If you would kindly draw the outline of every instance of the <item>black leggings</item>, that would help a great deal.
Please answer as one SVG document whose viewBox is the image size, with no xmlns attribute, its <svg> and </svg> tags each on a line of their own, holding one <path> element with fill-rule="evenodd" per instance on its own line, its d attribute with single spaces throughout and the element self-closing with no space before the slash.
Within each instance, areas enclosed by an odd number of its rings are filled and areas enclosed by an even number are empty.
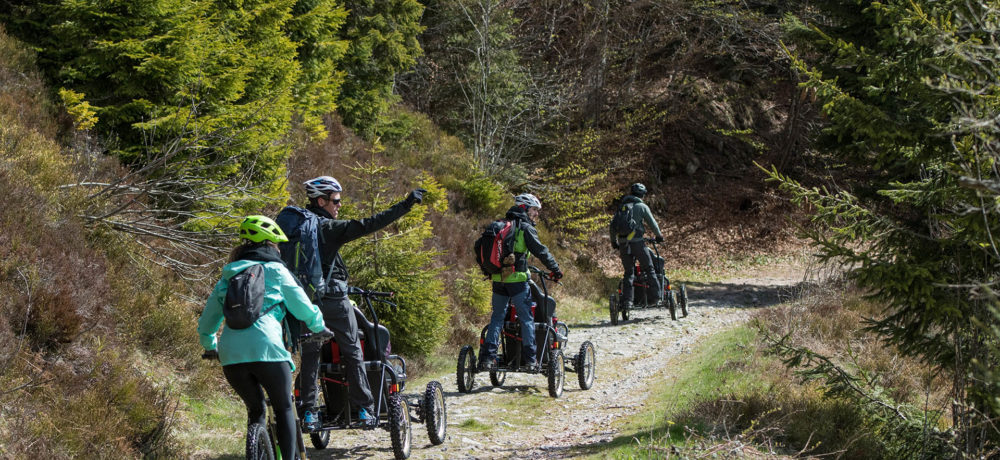
<svg viewBox="0 0 1000 460">
<path fill-rule="evenodd" d="M 275 414 L 279 444 L 283 459 L 297 459 L 297 445 L 295 437 L 295 419 L 291 396 L 292 382 L 291 369 L 286 361 L 279 362 L 250 362 L 223 366 L 223 372 L 228 382 L 245 403 L 248 413 L 248 425 L 256 422 L 264 425 L 266 421 L 265 390 Z"/>
</svg>

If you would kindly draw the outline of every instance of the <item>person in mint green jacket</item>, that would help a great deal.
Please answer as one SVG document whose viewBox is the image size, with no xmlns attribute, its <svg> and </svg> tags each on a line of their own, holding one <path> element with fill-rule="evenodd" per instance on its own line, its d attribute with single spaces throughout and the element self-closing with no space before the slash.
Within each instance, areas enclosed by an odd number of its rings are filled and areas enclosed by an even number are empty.
<svg viewBox="0 0 1000 460">
<path fill-rule="evenodd" d="M 284 458 L 297 458 L 297 446 L 295 440 L 295 419 L 291 394 L 293 364 L 291 355 L 284 346 L 282 322 L 288 313 L 305 323 L 306 327 L 314 332 L 334 336 L 324 325 L 322 313 L 309 299 L 282 262 L 276 243 L 288 240 L 281 229 L 269 218 L 262 216 L 249 216 L 240 224 L 240 238 L 246 241 L 232 251 L 229 263 L 223 267 L 223 275 L 208 298 L 198 324 L 200 343 L 208 353 L 216 351 L 226 379 L 247 406 L 249 424 L 256 422 L 263 424 L 266 420 L 265 391 L 270 399 L 276 418 L 279 445 Z M 264 264 L 265 294 L 262 311 L 267 312 L 246 329 L 232 329 L 223 324 L 224 318 L 223 309 L 230 278 L 255 264 Z M 221 334 L 216 334 L 222 324 Z"/>
</svg>

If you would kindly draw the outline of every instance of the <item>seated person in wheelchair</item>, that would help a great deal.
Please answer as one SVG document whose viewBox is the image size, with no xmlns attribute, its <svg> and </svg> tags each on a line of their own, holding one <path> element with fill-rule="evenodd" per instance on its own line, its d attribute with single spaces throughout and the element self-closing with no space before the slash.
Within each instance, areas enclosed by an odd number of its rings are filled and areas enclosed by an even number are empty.
<svg viewBox="0 0 1000 460">
<path fill-rule="evenodd" d="M 481 371 L 496 369 L 497 353 L 500 333 L 504 320 L 507 305 L 512 303 L 516 310 L 521 327 L 522 353 L 522 363 L 527 370 L 537 369 L 534 318 L 531 311 L 533 300 L 529 292 L 529 274 L 527 260 L 529 252 L 540 260 L 551 273 L 552 279 L 557 280 L 561 278 L 562 274 L 557 263 L 546 247 L 539 240 L 533 221 L 539 216 L 541 204 L 537 197 L 528 193 L 515 196 L 514 205 L 506 214 L 505 218 L 515 222 L 514 263 L 511 272 L 492 275 L 492 314 L 484 342 L 481 347 L 478 366 Z"/>
<path fill-rule="evenodd" d="M 632 231 L 628 234 L 621 234 L 612 227 L 611 232 L 611 244 L 614 249 L 618 250 L 624 271 L 622 283 L 622 300 L 623 308 L 627 309 L 631 308 L 634 296 L 633 289 L 635 278 L 635 262 L 639 262 L 644 284 L 649 287 L 647 291 L 656 295 L 648 300 L 658 302 L 662 293 L 662 288 L 655 274 L 652 257 L 646 247 L 643 237 L 647 227 L 656 235 L 656 242 L 664 242 L 662 234 L 649 208 L 642 200 L 648 191 L 642 183 L 636 183 L 631 186 L 630 194 L 623 197 L 621 201 L 621 209 L 631 204 L 631 225 Z"/>
</svg>

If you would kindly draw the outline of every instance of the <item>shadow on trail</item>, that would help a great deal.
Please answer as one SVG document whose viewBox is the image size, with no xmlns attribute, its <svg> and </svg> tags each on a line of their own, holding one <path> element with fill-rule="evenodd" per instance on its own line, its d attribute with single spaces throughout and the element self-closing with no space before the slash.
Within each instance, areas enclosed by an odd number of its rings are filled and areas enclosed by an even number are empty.
<svg viewBox="0 0 1000 460">
<path fill-rule="evenodd" d="M 568 324 L 570 331 L 570 337 L 572 337 L 572 331 L 576 329 L 587 329 L 610 328 L 615 328 L 630 324 L 639 324 L 650 323 L 658 321 L 669 320 L 669 310 L 665 308 L 646 308 L 637 310 L 630 310 L 630 314 L 642 311 L 656 311 L 658 314 L 651 316 L 638 317 L 630 316 L 630 320 L 620 320 L 618 325 L 612 325 L 609 320 L 602 321 L 598 323 L 582 323 Z"/>
<path fill-rule="evenodd" d="M 375 458 L 392 458 L 393 454 L 388 433 L 385 433 L 384 445 L 380 443 L 373 445 L 351 447 L 351 448 L 328 447 L 321 450 L 313 449 L 310 444 L 307 448 L 307 454 L 310 459 L 337 459 L 350 458 L 354 459 Z M 417 447 L 415 442 L 413 447 Z M 309 443 L 307 438 L 307 445 Z"/>
<path fill-rule="evenodd" d="M 798 298 L 802 292 L 810 287 L 815 286 L 814 282 L 803 281 L 793 284 L 758 285 L 754 284 L 722 283 L 686 283 L 689 302 L 689 307 L 731 307 L 754 308 L 769 307 Z"/>
<path fill-rule="evenodd" d="M 477 373 L 477 381 L 472 390 L 468 393 L 463 393 L 455 391 L 445 391 L 443 394 L 447 397 L 460 397 L 482 393 L 488 393 L 492 392 L 509 394 L 520 393 L 536 393 L 537 385 L 525 384 L 505 384 L 499 387 L 495 387 L 490 384 L 487 373 L 480 377 Z M 484 378 L 483 382 L 478 381 L 480 378 Z"/>
</svg>

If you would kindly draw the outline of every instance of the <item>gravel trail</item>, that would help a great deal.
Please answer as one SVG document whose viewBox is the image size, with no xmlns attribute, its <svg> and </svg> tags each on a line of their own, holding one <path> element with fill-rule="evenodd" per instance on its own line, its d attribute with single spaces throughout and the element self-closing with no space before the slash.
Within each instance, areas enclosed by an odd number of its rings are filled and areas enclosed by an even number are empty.
<svg viewBox="0 0 1000 460">
<path fill-rule="evenodd" d="M 788 298 L 802 278 L 800 273 L 787 272 L 753 279 L 736 279 L 718 283 L 688 284 L 690 300 L 689 317 L 672 321 L 666 308 L 633 310 L 630 320 L 611 326 L 608 315 L 592 324 L 571 324 L 566 352 L 568 357 L 575 356 L 584 340 L 593 343 L 596 350 L 596 381 L 590 390 L 580 390 L 576 373 L 566 373 L 564 394 L 558 399 L 549 397 L 545 375 L 509 374 L 502 388 L 493 388 L 486 373 L 477 374 L 474 389 L 470 394 L 458 393 L 455 372 L 437 377 L 444 387 L 447 409 L 447 440 L 440 446 L 431 446 L 424 426 L 414 424 L 411 459 L 569 458 L 578 455 L 581 447 L 609 442 L 621 433 L 616 429 L 618 419 L 632 415 L 644 404 L 662 371 L 669 373 L 672 358 L 687 352 L 703 338 L 731 328 L 746 321 L 754 309 L 774 305 Z M 380 430 L 372 432 L 349 431 L 332 433 L 330 447 L 321 451 L 309 449 L 310 459 L 357 458 L 393 458 L 388 433 Z M 407 393 L 422 392 L 422 388 L 407 388 Z"/>
</svg>

